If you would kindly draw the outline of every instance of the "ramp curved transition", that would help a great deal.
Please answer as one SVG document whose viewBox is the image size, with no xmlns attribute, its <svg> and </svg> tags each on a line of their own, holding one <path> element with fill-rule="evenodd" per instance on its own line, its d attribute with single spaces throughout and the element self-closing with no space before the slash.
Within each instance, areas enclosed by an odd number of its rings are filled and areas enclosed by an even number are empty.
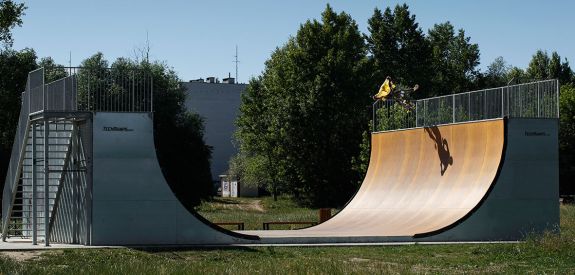
<svg viewBox="0 0 575 275">
<path fill-rule="evenodd" d="M 441 231 L 461 221 L 475 208 L 479 206 L 496 180 L 503 158 L 505 146 L 505 120 L 494 120 L 406 130 L 372 134 L 372 147 L 369 167 L 361 187 L 346 207 L 329 220 L 316 226 L 300 230 L 254 231 L 244 231 L 245 233 L 257 235 L 262 238 L 271 237 L 312 237 L 413 236 Z"/>
</svg>

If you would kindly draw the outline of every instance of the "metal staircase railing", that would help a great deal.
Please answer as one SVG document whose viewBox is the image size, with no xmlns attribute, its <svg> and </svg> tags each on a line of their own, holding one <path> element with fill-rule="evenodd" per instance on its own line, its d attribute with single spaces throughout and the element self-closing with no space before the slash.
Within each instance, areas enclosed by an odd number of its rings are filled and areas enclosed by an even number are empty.
<svg viewBox="0 0 575 275">
<path fill-rule="evenodd" d="M 37 125 L 33 124 L 30 128 L 23 160 L 21 177 L 15 192 L 13 208 L 8 222 L 9 226 L 5 236 L 9 237 L 32 238 L 34 244 L 41 237 L 46 238 L 46 221 L 53 218 L 52 212 L 57 199 L 56 195 L 59 189 L 61 180 L 64 176 L 70 157 L 71 138 L 75 135 L 72 123 L 64 121 L 48 123 L 49 135 L 45 137 L 44 125 Z M 49 155 L 45 159 L 44 155 L 44 143 L 48 139 Z M 48 173 L 43 170 L 46 159 L 48 162 Z M 43 179 L 48 174 L 48 182 Z"/>
<path fill-rule="evenodd" d="M 153 112 L 153 79 L 145 70 L 119 68 L 57 68 L 66 70 L 67 77 L 46 84 L 44 76 L 46 71 L 42 68 L 29 73 L 25 92 L 22 93 L 22 104 L 18 124 L 3 192 L 1 233 L 3 241 L 10 237 L 30 239 L 34 245 L 42 238 L 46 246 L 53 240 L 58 242 L 90 244 L 91 229 L 92 151 L 92 112 Z"/>
<path fill-rule="evenodd" d="M 7 173 L 3 192 L 2 209 L 2 238 L 5 242 L 10 223 L 12 212 L 16 206 L 16 194 L 21 175 L 25 152 L 28 139 L 30 124 L 29 116 L 31 111 L 31 106 L 30 95 L 34 89 L 44 89 L 43 68 L 29 73 L 26 90 L 22 95 L 22 104 L 17 128 L 12 149 L 11 157 Z M 42 75 L 41 79 L 37 76 Z"/>
<path fill-rule="evenodd" d="M 37 244 L 40 237 L 47 246 L 50 241 L 51 226 L 55 224 L 56 211 L 58 203 L 58 196 L 64 180 L 70 172 L 68 166 L 72 159 L 71 148 L 81 148 L 77 144 L 83 140 L 79 136 L 78 123 L 73 113 L 76 108 L 75 96 L 73 87 L 75 83 L 75 76 L 70 76 L 48 84 L 44 84 L 44 70 L 40 69 L 29 73 L 26 91 L 22 95 L 22 105 L 19 122 L 3 193 L 2 237 L 3 241 L 10 237 L 31 239 L 33 244 Z M 48 112 L 56 113 L 49 116 L 45 115 Z M 73 173 L 77 173 L 81 169 L 76 169 Z M 76 163 L 78 154 L 74 155 Z M 58 112 L 66 113 L 58 116 Z M 83 168 L 84 174 L 87 169 Z"/>
</svg>

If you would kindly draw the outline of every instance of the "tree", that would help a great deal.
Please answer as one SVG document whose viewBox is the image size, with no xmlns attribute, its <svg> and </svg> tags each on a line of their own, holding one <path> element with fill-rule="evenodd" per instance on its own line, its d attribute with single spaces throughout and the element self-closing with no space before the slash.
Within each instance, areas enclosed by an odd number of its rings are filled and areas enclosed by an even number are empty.
<svg viewBox="0 0 575 275">
<path fill-rule="evenodd" d="M 484 87 L 494 87 L 503 86 L 507 84 L 511 79 L 507 79 L 512 68 L 507 63 L 503 58 L 504 57 L 499 56 L 487 67 L 487 71 L 484 78 L 484 83 L 485 81 Z"/>
<path fill-rule="evenodd" d="M 507 76 L 508 82 L 510 82 L 510 84 L 517 84 L 524 83 L 528 81 L 528 78 L 524 70 L 520 68 L 516 67 L 513 67 L 508 71 Z"/>
<path fill-rule="evenodd" d="M 199 205 L 202 199 L 208 199 L 213 191 L 209 161 L 211 157 L 211 148 L 205 144 L 203 139 L 204 129 L 202 118 L 196 114 L 187 112 L 184 106 L 185 96 L 184 90 L 175 72 L 164 64 L 159 62 L 151 63 L 146 60 L 138 62 L 124 58 L 119 58 L 108 67 L 109 62 L 105 59 L 102 53 L 98 53 L 82 62 L 82 68 L 78 73 L 79 87 L 83 89 L 83 106 L 95 110 L 107 110 L 108 106 L 117 106 L 113 100 L 120 100 L 126 93 L 127 89 L 121 84 L 110 80 L 122 76 L 130 79 L 130 85 L 146 85 L 142 79 L 153 79 L 154 119 L 154 135 L 158 158 L 165 177 L 172 190 L 181 202 L 190 210 L 195 206 Z M 101 91 L 96 93 L 88 93 L 87 87 Z M 86 98 L 90 98 L 89 105 Z M 103 104 L 97 102 L 108 102 Z"/>
<path fill-rule="evenodd" d="M 46 84 L 51 82 L 68 76 L 68 74 L 65 69 L 63 65 L 56 64 L 54 60 L 50 57 L 43 57 L 38 64 L 38 67 L 41 67 L 45 69 L 44 75 Z"/>
<path fill-rule="evenodd" d="M 188 112 L 185 108 L 185 90 L 181 85 L 181 81 L 175 72 L 165 64 L 159 62 L 149 63 L 146 58 L 139 63 L 134 63 L 134 67 L 148 74 L 153 78 L 154 122 L 154 134 L 158 158 L 164 174 L 171 188 L 181 202 L 189 209 L 200 204 L 202 199 L 209 199 L 214 192 L 210 167 L 212 148 L 204 143 L 204 121 L 197 113 Z M 111 64 L 113 68 L 117 64 Z"/>
<path fill-rule="evenodd" d="M 21 18 L 25 14 L 24 11 L 26 8 L 23 3 L 16 3 L 11 0 L 0 0 L 0 40 L 6 48 L 12 47 L 13 41 L 11 29 L 17 26 L 21 26 L 23 22 Z"/>
<path fill-rule="evenodd" d="M 533 56 L 530 62 L 526 71 L 527 76 L 531 79 L 536 80 L 550 79 L 550 72 L 549 67 L 550 63 L 550 59 L 547 53 L 539 49 Z"/>
<path fill-rule="evenodd" d="M 369 104 L 370 91 L 366 83 L 367 63 L 365 43 L 356 23 L 345 13 L 336 14 L 328 4 L 322 15 L 321 21 L 308 21 L 300 26 L 296 36 L 274 52 L 268 61 L 260 80 L 250 82 L 250 87 L 242 100 L 241 114 L 238 120 L 238 137 L 243 148 L 248 152 L 260 156 L 266 154 L 273 180 L 281 181 L 283 186 L 302 203 L 319 206 L 331 206 L 340 205 L 348 199 L 357 187 L 358 173 L 351 169 L 351 159 L 359 154 L 361 139 L 370 113 L 366 108 Z"/>
<path fill-rule="evenodd" d="M 560 83 L 565 84 L 569 83 L 573 81 L 573 72 L 569 65 L 567 58 L 561 63 L 561 57 L 557 52 L 553 52 L 550 58 L 546 51 L 538 50 L 533 56 L 526 71 L 527 77 L 533 80 L 555 79 L 559 79 Z"/>
<path fill-rule="evenodd" d="M 240 107 L 240 115 L 237 121 L 238 128 L 237 135 L 240 142 L 239 154 L 234 159 L 232 172 L 247 184 L 263 187 L 272 194 L 273 198 L 277 200 L 278 193 L 283 189 L 286 182 L 284 178 L 280 176 L 278 161 L 282 156 L 282 148 L 278 146 L 284 138 L 278 118 L 278 114 L 273 113 L 282 105 L 278 102 L 282 99 L 267 91 L 262 84 L 263 77 L 251 79 L 248 86 L 242 96 L 242 103 Z M 288 51 L 289 46 L 294 46 L 293 42 L 282 49 L 278 49 L 272 54 L 272 58 L 265 64 L 269 67 L 285 64 L 280 62 L 275 65 L 273 61 L 284 60 L 282 55 Z M 273 75 L 267 74 L 270 83 L 272 81 Z"/>
<path fill-rule="evenodd" d="M 470 37 L 466 37 L 464 29 L 459 29 L 456 36 L 453 25 L 449 22 L 439 24 L 435 24 L 433 28 L 428 31 L 428 40 L 432 48 L 432 66 L 433 70 L 432 79 L 432 95 L 441 95 L 468 91 L 475 88 L 474 83 L 479 74 L 478 68 L 480 55 L 478 45 L 470 42 Z"/>
<path fill-rule="evenodd" d="M 571 195 L 575 194 L 575 186 L 573 183 L 573 178 L 575 178 L 575 86 L 571 84 L 561 86 L 560 99 L 560 127 L 559 131 L 560 151 L 560 194 L 565 195 Z"/>
<path fill-rule="evenodd" d="M 575 83 L 575 75 L 573 71 L 570 67 L 568 60 L 565 58 L 561 65 L 561 69 L 558 78 L 560 82 L 561 83 L 566 84 L 571 83 Z"/>
<path fill-rule="evenodd" d="M 431 72 L 431 53 L 429 44 L 418 24 L 415 15 L 411 15 L 409 8 L 406 4 L 396 6 L 393 12 L 388 6 L 383 13 L 376 8 L 372 16 L 368 21 L 368 28 L 370 35 L 365 37 L 373 65 L 374 71 L 372 75 L 372 90 L 376 90 L 378 86 L 386 76 L 391 76 L 395 81 L 404 85 L 412 85 L 418 82 L 424 92 L 430 85 L 429 75 Z M 415 94 L 422 97 L 425 95 L 420 92 Z"/>
</svg>

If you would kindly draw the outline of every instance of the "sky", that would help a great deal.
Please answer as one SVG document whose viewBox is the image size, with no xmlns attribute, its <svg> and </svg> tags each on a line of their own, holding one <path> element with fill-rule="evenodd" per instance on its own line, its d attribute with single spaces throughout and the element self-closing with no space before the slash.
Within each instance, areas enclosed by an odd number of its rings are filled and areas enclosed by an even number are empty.
<svg viewBox="0 0 575 275">
<path fill-rule="evenodd" d="M 555 51 L 575 65 L 575 1 L 489 0 L 394 1 L 348 0 L 329 1 L 295 0 L 286 1 L 242 0 L 179 1 L 119 0 L 35 0 L 24 2 L 27 7 L 22 26 L 13 29 L 14 49 L 33 48 L 40 57 L 52 56 L 58 64 L 69 65 L 78 66 L 83 59 L 101 51 L 110 62 L 119 57 L 132 57 L 149 42 L 151 59 L 162 61 L 172 67 L 184 81 L 212 76 L 222 79 L 229 75 L 235 76 L 235 50 L 238 46 L 238 81 L 244 83 L 261 73 L 272 51 L 286 42 L 290 36 L 295 36 L 301 24 L 308 20 L 318 19 L 328 3 L 337 12 L 345 12 L 354 19 L 363 33 L 368 33 L 367 22 L 376 7 L 382 9 L 406 2 L 425 34 L 435 24 L 449 21 L 458 29 L 462 28 L 473 43 L 479 44 L 481 59 L 480 69 L 484 70 L 496 57 L 501 56 L 511 65 L 526 68 L 532 56 L 537 50 Z"/>
</svg>

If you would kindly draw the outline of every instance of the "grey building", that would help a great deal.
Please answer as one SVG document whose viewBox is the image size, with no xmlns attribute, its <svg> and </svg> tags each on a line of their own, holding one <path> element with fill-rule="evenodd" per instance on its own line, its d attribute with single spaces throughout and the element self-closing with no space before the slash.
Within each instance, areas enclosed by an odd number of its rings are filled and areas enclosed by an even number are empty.
<svg viewBox="0 0 575 275">
<path fill-rule="evenodd" d="M 216 78 L 207 78 L 205 83 L 202 79 L 182 83 L 187 95 L 186 104 L 187 109 L 199 114 L 204 118 L 205 126 L 205 140 L 207 144 L 213 147 L 211 167 L 213 182 L 219 182 L 219 175 L 225 174 L 227 170 L 230 158 L 236 154 L 238 149 L 234 143 L 233 135 L 236 129 L 235 121 L 239 113 L 239 108 L 241 100 L 241 94 L 246 88 L 247 84 L 234 84 L 234 78 L 226 78 L 221 84 Z"/>
</svg>

